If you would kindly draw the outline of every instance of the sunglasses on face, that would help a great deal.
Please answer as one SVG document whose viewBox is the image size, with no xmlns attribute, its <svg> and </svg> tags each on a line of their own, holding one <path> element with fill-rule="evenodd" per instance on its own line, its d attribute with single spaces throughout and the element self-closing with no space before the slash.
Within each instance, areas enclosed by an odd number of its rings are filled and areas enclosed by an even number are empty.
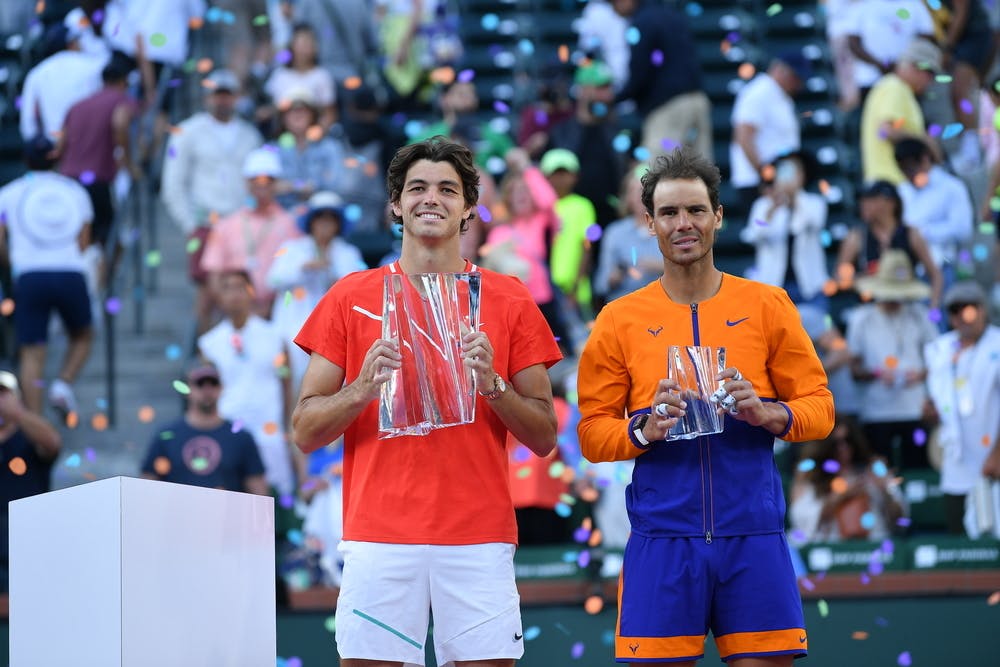
<svg viewBox="0 0 1000 667">
<path fill-rule="evenodd" d="M 207 386 L 214 387 L 219 387 L 220 383 L 219 379 L 210 377 L 207 377 L 196 380 L 193 384 L 199 388 L 203 388 Z"/>
<path fill-rule="evenodd" d="M 956 303 L 949 306 L 947 310 L 950 315 L 954 316 L 959 314 L 967 308 L 973 308 L 978 310 L 980 304 L 976 303 Z"/>
</svg>

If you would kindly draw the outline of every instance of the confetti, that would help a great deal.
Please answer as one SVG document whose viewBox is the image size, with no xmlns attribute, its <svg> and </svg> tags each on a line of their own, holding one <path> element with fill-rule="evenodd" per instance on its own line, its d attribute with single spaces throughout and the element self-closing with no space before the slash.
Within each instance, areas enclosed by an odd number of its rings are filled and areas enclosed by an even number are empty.
<svg viewBox="0 0 1000 667">
<path fill-rule="evenodd" d="M 641 38 L 641 34 L 639 29 L 634 26 L 630 26 L 626 31 L 625 37 L 627 42 L 631 45 L 635 45 L 639 42 Z"/>
<path fill-rule="evenodd" d="M 96 176 L 94 172 L 90 170 L 85 170 L 80 174 L 79 179 L 80 183 L 84 185 L 91 185 L 96 181 Z"/>
<path fill-rule="evenodd" d="M 752 79 L 756 72 L 756 68 L 753 64 L 748 62 L 743 62 L 739 67 L 737 71 L 738 75 L 741 79 L 747 80 Z"/>
<path fill-rule="evenodd" d="M 766 14 L 769 18 L 774 16 L 781 12 L 783 8 L 781 4 L 775 3 L 771 5 L 766 9 Z"/>
<path fill-rule="evenodd" d="M 267 16 L 262 14 L 257 16 L 253 18 L 252 23 L 255 26 L 263 26 L 268 24 L 269 20 Z"/>
<path fill-rule="evenodd" d="M 897 664 L 901 667 L 908 667 L 912 664 L 912 660 L 911 655 L 909 651 L 903 651 L 897 658 Z"/>
<path fill-rule="evenodd" d="M 829 614 L 829 607 L 827 601 L 824 599 L 820 599 L 817 604 L 819 613 L 822 618 L 826 618 Z"/>
<path fill-rule="evenodd" d="M 0 315 L 6 316 L 10 316 L 14 312 L 15 308 L 15 303 L 13 299 L 9 298 L 4 298 L 0 303 Z"/>
<path fill-rule="evenodd" d="M 905 8 L 900 8 L 896 11 L 896 15 L 901 19 L 905 20 L 910 18 L 910 12 Z"/>
<path fill-rule="evenodd" d="M 565 464 L 560 461 L 554 461 L 550 466 L 548 472 L 549 476 L 554 479 L 561 477 L 563 473 L 565 468 Z"/>
<path fill-rule="evenodd" d="M 586 230 L 585 234 L 587 240 L 593 243 L 597 241 L 602 237 L 603 231 L 599 224 L 594 224 L 589 226 Z"/>
<path fill-rule="evenodd" d="M 173 388 L 176 392 L 181 394 L 186 395 L 190 394 L 190 387 L 184 382 L 180 380 L 175 380 L 172 384 Z"/>
<path fill-rule="evenodd" d="M 828 459 L 823 462 L 822 467 L 824 471 L 830 474 L 835 474 L 839 472 L 841 468 L 840 463 L 837 461 L 832 459 Z"/>
<path fill-rule="evenodd" d="M 578 659 L 582 657 L 584 653 L 585 648 L 583 642 L 577 642 L 572 645 L 571 651 L 571 657 L 574 659 Z"/>
<path fill-rule="evenodd" d="M 91 425 L 94 430 L 99 432 L 107 429 L 109 422 L 108 417 L 102 413 L 95 413 L 91 419 Z"/>
<path fill-rule="evenodd" d="M 914 444 L 918 446 L 922 446 L 926 444 L 927 438 L 926 431 L 920 428 L 916 428 L 913 433 L 913 440 Z"/>
<path fill-rule="evenodd" d="M 105 310 L 108 314 L 113 315 L 117 315 L 121 310 L 122 303 L 120 299 L 116 297 L 111 297 L 106 300 L 105 305 Z"/>
<path fill-rule="evenodd" d="M 532 626 L 527 628 L 523 632 L 523 637 L 525 641 L 531 641 L 537 638 L 541 633 L 540 628 L 536 626 Z"/>
<path fill-rule="evenodd" d="M 989 596 L 986 603 L 990 606 L 995 606 L 1000 604 L 1000 591 L 996 591 Z"/>
<path fill-rule="evenodd" d="M 81 462 L 81 458 L 79 454 L 75 453 L 66 458 L 65 465 L 68 467 L 74 468 L 79 467 Z"/>
<path fill-rule="evenodd" d="M 13 457 L 8 464 L 10 471 L 16 476 L 23 476 L 27 471 L 27 465 L 25 461 L 22 457 Z"/>
<path fill-rule="evenodd" d="M 850 637 L 854 640 L 862 641 L 868 639 L 869 635 L 866 631 L 854 631 Z"/>
<path fill-rule="evenodd" d="M 167 457 L 161 456 L 154 459 L 153 466 L 154 470 L 158 475 L 163 476 L 168 475 L 172 467 L 170 461 Z"/>
<path fill-rule="evenodd" d="M 951 123 L 946 126 L 945 127 L 942 133 L 942 139 L 946 140 L 957 136 L 964 130 L 964 126 L 960 123 Z"/>
<path fill-rule="evenodd" d="M 482 16 L 480 22 L 483 29 L 489 31 L 495 30 L 499 26 L 500 22 L 499 15 L 492 13 L 487 13 Z"/>
</svg>

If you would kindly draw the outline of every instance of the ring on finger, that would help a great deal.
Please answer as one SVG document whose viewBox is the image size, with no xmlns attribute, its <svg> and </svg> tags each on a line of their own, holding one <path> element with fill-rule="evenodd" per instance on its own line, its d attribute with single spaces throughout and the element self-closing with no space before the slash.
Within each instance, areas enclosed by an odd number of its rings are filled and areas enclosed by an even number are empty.
<svg viewBox="0 0 1000 667">
<path fill-rule="evenodd" d="M 729 411 L 733 409 L 737 403 L 737 399 L 728 393 L 726 396 L 719 401 L 719 405 L 725 410 Z"/>
<path fill-rule="evenodd" d="M 655 414 L 661 417 L 668 417 L 668 405 L 665 403 L 660 403 L 655 405 L 654 410 Z"/>
</svg>

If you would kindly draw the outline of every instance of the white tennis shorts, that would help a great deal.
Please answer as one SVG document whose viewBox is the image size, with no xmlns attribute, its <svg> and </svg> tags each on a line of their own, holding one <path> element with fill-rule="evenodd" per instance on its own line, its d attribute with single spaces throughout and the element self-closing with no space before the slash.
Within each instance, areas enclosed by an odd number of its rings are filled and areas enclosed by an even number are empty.
<svg viewBox="0 0 1000 667">
<path fill-rule="evenodd" d="M 336 641 L 341 659 L 361 659 L 402 662 L 406 665 L 423 666 L 428 632 L 429 615 L 433 615 L 433 641 L 437 664 L 444 667 L 458 661 L 522 658 L 523 641 L 518 592 L 515 584 L 513 562 L 515 546 L 506 542 L 455 546 L 431 545 L 409 545 L 343 541 L 339 548 L 344 561 L 343 578 L 336 609 Z"/>
</svg>

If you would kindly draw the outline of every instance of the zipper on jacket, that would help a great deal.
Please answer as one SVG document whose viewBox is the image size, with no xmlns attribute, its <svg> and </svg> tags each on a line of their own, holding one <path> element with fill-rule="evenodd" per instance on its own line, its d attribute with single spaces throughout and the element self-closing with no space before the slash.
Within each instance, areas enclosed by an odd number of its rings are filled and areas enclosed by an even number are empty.
<svg viewBox="0 0 1000 667">
<path fill-rule="evenodd" d="M 693 339 L 693 343 L 696 347 L 700 345 L 700 337 L 698 317 L 698 303 L 691 303 L 690 306 L 692 319 Z"/>
</svg>

